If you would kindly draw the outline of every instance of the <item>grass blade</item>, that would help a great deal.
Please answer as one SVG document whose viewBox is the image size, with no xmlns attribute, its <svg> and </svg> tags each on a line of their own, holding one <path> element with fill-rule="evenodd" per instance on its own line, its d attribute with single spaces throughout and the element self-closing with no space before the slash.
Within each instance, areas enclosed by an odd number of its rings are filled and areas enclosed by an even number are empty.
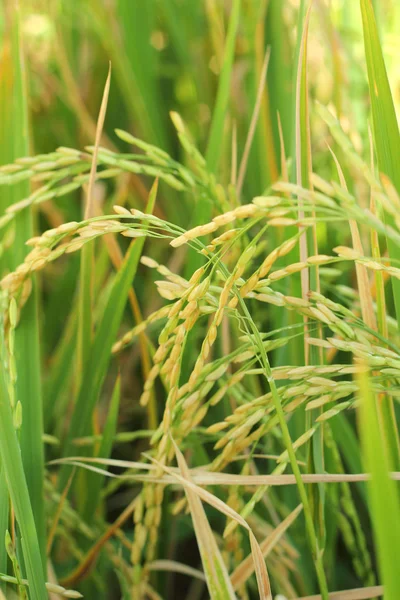
<svg viewBox="0 0 400 600">
<path fill-rule="evenodd" d="M 12 503 L 21 534 L 21 541 L 25 565 L 30 586 L 31 600 L 43 600 L 46 596 L 46 592 L 44 576 L 44 567 L 41 556 L 41 550 L 37 533 L 35 520 L 33 512 L 16 432 L 14 428 L 13 418 L 8 391 L 4 368 L 2 367 L 0 373 L 0 457 Z M 4 341 L 2 338 L 2 346 Z"/>
<path fill-rule="evenodd" d="M 400 192 L 400 171 L 398 167 L 398 162 L 400 154 L 400 133 L 383 55 L 373 8 L 371 0 L 360 0 L 364 35 L 364 42 L 369 84 L 372 114 L 374 140 L 379 170 L 390 178 L 398 192 Z M 392 281 L 397 319 L 400 328 L 400 281 L 394 278 Z M 387 241 L 389 254 L 392 259 L 400 259 L 399 249 L 389 238 Z"/>
<path fill-rule="evenodd" d="M 295 126 L 296 148 L 296 174 L 297 184 L 306 187 L 310 187 L 311 157 L 310 126 L 309 117 L 309 98 L 307 65 L 309 24 L 311 15 L 312 3 L 310 2 L 304 21 L 303 33 L 299 50 L 296 90 L 296 117 Z M 323 575 L 322 557 L 326 541 L 325 510 L 325 489 L 322 483 L 309 490 L 310 506 L 316 525 L 319 547 L 315 559 L 316 568 L 319 573 L 321 590 L 327 589 L 326 579 Z M 323 426 L 318 429 L 308 445 L 308 461 L 311 472 L 322 473 L 325 467 L 324 450 L 324 431 Z M 317 232 L 316 221 L 313 226 L 306 229 L 300 239 L 300 261 L 307 261 L 309 253 L 318 255 Z M 317 267 L 312 267 L 301 272 L 301 284 L 302 298 L 306 299 L 311 291 L 320 292 L 319 272 Z M 323 356 L 319 349 L 308 344 L 309 332 L 308 318 L 304 316 L 304 348 L 305 364 L 321 364 Z M 311 427 L 311 422 L 322 414 L 322 409 L 317 409 L 311 414 L 306 416 L 306 428 Z M 303 218 L 304 212 L 302 202 L 299 198 L 299 219 Z M 322 331 L 318 330 L 316 335 L 322 338 Z"/>
<path fill-rule="evenodd" d="M 236 596 L 222 557 L 216 542 L 205 512 L 200 499 L 196 493 L 189 488 L 185 487 L 185 491 L 189 506 L 205 574 L 210 595 L 212 600 L 234 600 Z M 184 479 L 190 481 L 190 474 L 183 456 L 180 452 L 177 452 L 177 459 Z"/>
<path fill-rule="evenodd" d="M 95 214 L 93 193 L 98 157 L 98 151 L 103 129 L 109 94 L 111 77 L 111 63 L 110 63 L 107 77 L 97 123 L 94 149 L 87 194 L 87 202 L 85 208 L 84 218 L 87 219 L 91 217 Z"/>
<path fill-rule="evenodd" d="M 0 535 L 4 534 L 8 527 L 9 511 L 9 495 L 7 487 L 7 483 L 5 477 L 4 468 L 0 466 Z M 5 552 L 0 552 L 0 572 L 5 573 L 7 572 L 7 556 Z M 0 590 L 4 588 L 0 581 Z"/>
<path fill-rule="evenodd" d="M 92 323 L 93 305 L 92 299 L 93 293 L 94 253 L 94 244 L 88 244 L 83 247 L 81 254 L 79 299 L 78 332 L 77 381 L 78 385 L 84 375 L 84 370 L 89 356 L 92 338 L 93 327 Z M 98 155 L 98 151 L 103 129 L 109 93 L 110 88 L 111 70 L 111 63 L 110 65 L 104 89 L 96 130 L 95 142 L 88 186 L 86 202 L 84 213 L 84 218 L 87 219 L 95 215 L 95 211 L 93 191 L 96 174 Z"/>
<path fill-rule="evenodd" d="M 73 452 L 74 448 L 72 441 L 74 437 L 81 437 L 88 433 L 92 414 L 104 379 L 111 355 L 111 349 L 114 342 L 120 325 L 128 295 L 136 273 L 144 243 L 145 238 L 143 237 L 132 242 L 121 268 L 117 274 L 100 323 L 94 339 L 91 351 L 85 372 L 85 376 L 82 380 L 63 455 L 67 456 Z M 146 212 L 152 212 L 155 204 L 158 185 L 157 180 L 150 193 Z M 68 477 L 68 468 L 64 467 L 60 473 L 59 484 L 61 490 L 65 487 Z"/>
<path fill-rule="evenodd" d="M 174 441 L 174 448 L 178 463 L 182 476 L 178 478 L 184 485 L 195 528 L 198 528 L 201 533 L 203 516 L 195 522 L 198 516 L 197 511 L 199 507 L 199 514 L 204 510 L 201 504 L 200 497 L 227 516 L 234 519 L 238 523 L 242 525 L 249 533 L 252 557 L 258 585 L 258 589 L 261 600 L 272 600 L 269 578 L 264 559 L 263 553 L 251 529 L 245 520 L 235 511 L 225 503 L 205 490 L 193 484 L 188 467 L 182 453 Z M 202 543 L 198 537 L 199 546 L 206 541 L 207 544 L 212 540 L 202 539 Z M 234 590 L 230 579 L 228 589 Z M 163 467 L 168 473 L 171 470 Z M 202 566 L 206 567 L 204 561 Z M 204 513 L 207 524 L 208 522 Z"/>
<path fill-rule="evenodd" d="M 103 435 L 99 450 L 97 455 L 102 458 L 110 458 L 113 442 L 117 427 L 121 391 L 120 376 L 118 376 L 114 388 L 109 408 L 107 414 L 107 420 L 104 428 Z M 85 484 L 91 491 L 86 500 L 86 504 L 83 513 L 85 521 L 90 524 L 93 521 L 100 498 L 100 494 L 105 477 L 96 475 L 93 473 L 88 473 Z"/>
<path fill-rule="evenodd" d="M 212 173 L 216 172 L 218 167 L 221 151 L 225 118 L 230 96 L 230 82 L 235 50 L 235 46 L 236 36 L 239 24 L 241 4 L 241 0 L 234 0 L 232 8 L 229 26 L 227 34 L 222 70 L 220 76 L 216 102 L 214 110 L 206 153 L 207 166 Z"/>
<path fill-rule="evenodd" d="M 362 373 L 359 378 L 360 393 L 362 400 L 359 412 L 359 428 L 366 467 L 371 473 L 372 478 L 368 486 L 370 502 L 371 515 L 377 547 L 379 568 L 385 589 L 385 600 L 394 600 L 400 597 L 400 580 L 398 576 L 398 567 L 392 556 L 399 556 L 400 550 L 400 501 L 397 487 L 389 475 L 389 465 L 380 433 L 378 415 L 374 395 L 371 391 L 370 379 L 367 373 Z"/>
<path fill-rule="evenodd" d="M 400 153 L 400 134 L 383 55 L 373 8 L 371 0 L 360 0 L 363 25 L 365 51 L 368 74 L 373 122 L 373 130 L 379 168 L 384 173 L 391 179 L 397 190 L 400 190 L 400 173 L 398 169 L 398 157 Z"/>
<path fill-rule="evenodd" d="M 270 55 L 270 48 L 268 48 L 265 54 L 259 83 L 257 91 L 256 101 L 251 119 L 249 130 L 247 135 L 242 158 L 239 169 L 237 184 L 237 196 L 240 198 L 245 176 L 251 147 L 256 130 L 257 123 L 261 107 L 266 78 Z"/>
<path fill-rule="evenodd" d="M 235 52 L 235 45 L 237 32 L 239 25 L 239 21 L 241 5 L 241 0 L 234 0 L 231 12 L 229 26 L 226 38 L 223 63 L 219 79 L 217 95 L 212 120 L 205 157 L 208 169 L 212 173 L 216 173 L 221 155 L 224 127 L 225 120 L 230 96 L 230 85 Z M 202 197 L 197 200 L 193 213 L 192 220 L 193 225 L 200 223 L 206 223 L 210 221 L 212 214 L 212 206 L 209 197 Z M 188 272 L 194 270 L 200 266 L 202 262 L 197 253 L 189 252 L 188 268 Z"/>
<path fill-rule="evenodd" d="M 383 595 L 384 590 L 383 586 L 373 586 L 366 588 L 360 588 L 335 592 L 329 594 L 329 600 L 370 600 Z M 321 595 L 311 595 L 313 596 L 302 597 L 297 600 L 321 600 Z"/>
<path fill-rule="evenodd" d="M 132 78 L 136 83 L 136 87 L 142 98 L 142 105 L 144 109 L 142 117 L 147 119 L 154 132 L 154 140 L 164 148 L 168 148 L 168 138 L 166 134 L 166 111 L 161 111 L 158 104 L 158 99 L 160 80 L 158 73 L 159 67 L 159 54 L 153 46 L 148 43 L 154 30 L 157 16 L 158 7 L 155 0 L 150 0 L 144 3 L 136 0 L 119 0 L 116 4 L 116 14 L 120 28 L 124 46 L 124 52 L 117 51 L 120 56 L 121 68 L 125 69 L 125 75 L 128 81 Z M 132 88 L 128 104 L 132 104 Z M 122 57 L 129 59 L 125 62 Z"/>
<path fill-rule="evenodd" d="M 264 558 L 269 554 L 285 533 L 290 526 L 296 519 L 302 509 L 302 505 L 300 505 L 288 515 L 260 545 L 261 551 Z M 254 570 L 254 563 L 251 555 L 243 560 L 234 571 L 231 576 L 231 580 L 235 590 L 237 589 L 246 582 Z"/>
<path fill-rule="evenodd" d="M 26 304 L 15 333 L 15 353 L 17 377 L 16 386 L 16 399 L 21 402 L 23 415 L 20 436 L 21 453 L 34 516 L 42 559 L 45 557 L 45 526 L 43 484 L 44 474 L 44 463 L 42 437 L 43 431 L 42 401 L 37 288 L 33 277 L 33 290 Z M 25 64 L 20 35 L 20 17 L 18 3 L 8 2 L 7 6 L 9 43 L 10 53 L 6 53 L 7 44 L 4 46 L 3 77 L 0 103 L 3 108 L 3 126 L 1 144 L 2 149 L 1 160 L 7 163 L 29 154 L 27 100 L 27 92 L 24 79 Z M 19 213 L 15 220 L 15 239 L 12 248 L 5 256 L 5 264 L 12 270 L 23 261 L 28 249 L 24 242 L 33 235 L 33 219 L 31 209 L 27 208 Z M 28 196 L 30 191 L 29 182 L 22 182 L 2 192 L 2 208 Z"/>
</svg>

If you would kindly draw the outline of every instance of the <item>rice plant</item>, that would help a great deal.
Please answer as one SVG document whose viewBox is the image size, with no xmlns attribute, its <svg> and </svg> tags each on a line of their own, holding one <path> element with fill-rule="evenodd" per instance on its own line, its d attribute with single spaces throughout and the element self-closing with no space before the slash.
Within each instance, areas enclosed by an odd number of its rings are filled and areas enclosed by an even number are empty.
<svg viewBox="0 0 400 600">
<path fill-rule="evenodd" d="M 2 111 L 0 185 L 0 340 L 2 360 L 0 383 L 0 598 L 244 599 L 399 599 L 397 557 L 400 553 L 400 444 L 398 421 L 400 390 L 400 210 L 398 85 L 396 25 L 400 17 L 396 2 L 305 0 L 106 1 L 5 3 L 1 18 L 0 98 Z"/>
</svg>

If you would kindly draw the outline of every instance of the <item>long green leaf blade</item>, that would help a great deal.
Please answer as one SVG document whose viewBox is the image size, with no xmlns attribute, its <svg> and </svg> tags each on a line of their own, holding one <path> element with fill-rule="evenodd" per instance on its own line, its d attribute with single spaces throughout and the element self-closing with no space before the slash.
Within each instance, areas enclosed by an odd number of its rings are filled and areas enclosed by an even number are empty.
<svg viewBox="0 0 400 600">
<path fill-rule="evenodd" d="M 44 460 L 42 439 L 43 429 L 43 422 L 38 314 L 37 288 L 33 277 L 33 290 L 22 312 L 20 321 L 15 332 L 15 353 L 17 377 L 16 386 L 16 399 L 21 402 L 23 415 L 20 436 L 21 451 L 42 557 L 45 557 L 45 527 L 43 485 L 44 473 Z M 20 18 L 18 4 L 9 1 L 7 9 L 10 55 L 5 54 L 2 66 L 6 80 L 2 82 L 5 88 L 1 90 L 1 104 L 3 108 L 1 146 L 1 162 L 12 162 L 15 158 L 29 155 L 27 97 L 27 92 L 24 79 L 25 66 L 20 34 Z M 23 261 L 28 249 L 24 242 L 33 235 L 33 218 L 31 209 L 27 208 L 19 213 L 15 220 L 15 240 L 5 257 L 5 264 L 12 271 Z M 22 182 L 8 188 L 2 192 L 2 209 L 28 196 L 30 192 L 29 182 Z"/>
<path fill-rule="evenodd" d="M 400 134 L 391 91 L 383 55 L 373 8 L 371 0 L 360 0 L 364 35 L 364 41 L 370 93 L 373 125 L 374 140 L 377 156 L 379 170 L 390 178 L 399 193 L 400 191 L 400 171 L 399 167 L 400 149 Z M 394 298 L 398 323 L 400 328 L 400 280 L 392 279 Z M 392 259 L 399 259 L 400 255 L 399 249 L 392 241 L 387 239 L 389 254 Z"/>
<path fill-rule="evenodd" d="M 225 120 L 230 98 L 230 86 L 235 53 L 235 44 L 239 23 L 241 4 L 241 0 L 234 0 L 231 12 L 229 26 L 226 39 L 223 64 L 219 79 L 216 102 L 214 109 L 205 157 L 208 169 L 212 173 L 216 174 L 221 155 L 223 135 Z M 206 196 L 198 199 L 195 206 L 192 218 L 193 227 L 198 223 L 206 223 L 210 221 L 213 207 L 210 199 Z M 189 251 L 188 269 L 193 271 L 201 265 L 201 260 L 197 254 Z"/>
<path fill-rule="evenodd" d="M 371 390 L 371 385 L 369 376 L 365 373 L 360 376 L 359 383 L 362 401 L 360 409 L 360 418 L 359 427 L 366 470 L 371 472 L 372 478 L 368 485 L 372 521 L 377 545 L 378 561 L 385 591 L 385 600 L 397 600 L 400 596 L 400 582 L 397 562 L 394 557 L 400 556 L 400 501 L 397 487 L 389 475 L 389 465 L 382 438 L 379 429 L 379 422 L 375 397 Z"/>
<path fill-rule="evenodd" d="M 69 430 L 64 452 L 64 456 L 70 455 L 74 450 L 72 439 L 86 434 L 90 426 L 92 413 L 99 395 L 101 388 L 111 356 L 111 349 L 116 337 L 130 289 L 136 273 L 144 243 L 145 237 L 133 241 L 124 260 L 123 265 L 117 274 L 100 323 L 97 330 L 90 355 L 81 384 Z M 146 210 L 150 214 L 153 210 L 156 198 L 157 188 L 157 182 L 152 188 Z M 60 472 L 59 485 L 62 490 L 67 482 L 69 468 L 64 466 Z"/>
<path fill-rule="evenodd" d="M 224 55 L 224 61 L 220 77 L 218 88 L 216 103 L 214 110 L 210 133 L 207 147 L 206 156 L 207 165 L 211 172 L 215 173 L 218 166 L 221 150 L 225 117 L 230 95 L 230 82 L 234 56 L 236 36 L 239 24 L 241 0 L 234 0 L 229 24 Z"/>
<path fill-rule="evenodd" d="M 198 545 L 205 574 L 209 593 L 212 600 L 236 600 L 236 595 L 234 589 L 210 525 L 200 498 L 190 489 L 185 488 L 185 492 L 188 502 Z M 178 464 L 183 478 L 190 481 L 190 473 L 183 456 L 180 451 L 176 450 Z"/>
<path fill-rule="evenodd" d="M 110 458 L 114 437 L 117 429 L 121 390 L 121 386 L 120 375 L 116 381 L 107 415 L 107 420 L 104 428 L 102 440 L 97 456 L 106 459 Z M 84 517 L 86 523 L 91 523 L 95 515 L 96 509 L 99 503 L 100 493 L 104 482 L 105 476 L 89 472 L 86 479 L 86 484 L 90 492 L 86 500 L 86 504 L 84 510 Z"/>
<path fill-rule="evenodd" d="M 34 514 L 33 512 L 16 432 L 14 428 L 13 418 L 8 391 L 8 383 L 3 363 L 0 372 L 0 459 L 5 478 L 21 534 L 21 541 L 24 560 L 30 587 L 31 600 L 42 600 L 47 597 L 43 572 L 44 568 L 42 561 Z M 1 344 L 4 348 L 4 340 L 2 335 Z"/>
<path fill-rule="evenodd" d="M 6 482 L 4 469 L 0 464 L 0 535 L 7 530 L 8 526 L 9 510 L 9 495 Z M 7 572 L 7 555 L 3 550 L 0 554 L 0 572 L 5 573 Z M 0 590 L 4 590 L 4 586 L 0 582 Z"/>
</svg>

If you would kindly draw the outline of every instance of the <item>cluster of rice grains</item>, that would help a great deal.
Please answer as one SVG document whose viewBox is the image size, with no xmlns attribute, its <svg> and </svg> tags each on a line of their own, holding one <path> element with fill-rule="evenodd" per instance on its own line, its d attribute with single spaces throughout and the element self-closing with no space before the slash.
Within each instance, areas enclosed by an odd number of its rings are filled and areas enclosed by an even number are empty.
<svg viewBox="0 0 400 600">
<path fill-rule="evenodd" d="M 166 267 L 147 257 L 142 257 L 142 263 L 158 272 L 165 279 L 156 283 L 160 296 L 173 301 L 168 307 L 168 312 L 164 307 L 122 338 L 114 347 L 114 351 L 118 351 L 133 340 L 149 322 L 166 316 L 166 323 L 159 336 L 159 345 L 153 357 L 153 366 L 145 383 L 141 401 L 142 406 L 148 403 L 156 378 L 160 376 L 167 391 L 167 397 L 162 421 L 152 440 L 156 447 L 155 458 L 162 474 L 162 466 L 174 459 L 174 451 L 170 436 L 179 444 L 202 422 L 210 407 L 214 406 L 239 384 L 246 372 L 239 370 L 234 373 L 230 372 L 230 361 L 239 365 L 249 355 L 254 357 L 254 349 L 234 351 L 233 355 L 212 361 L 211 356 L 224 315 L 236 314 L 239 298 L 250 295 L 262 278 L 266 276 L 275 261 L 290 251 L 297 242 L 297 236 L 273 251 L 248 278 L 243 275 L 252 270 L 252 260 L 257 250 L 256 242 L 247 244 L 244 250 L 240 249 L 237 259 L 237 242 L 241 240 L 246 226 L 235 229 L 229 229 L 211 240 L 207 246 L 198 243 L 197 248 L 206 258 L 206 264 L 196 270 L 188 281 L 170 272 Z M 145 483 L 141 503 L 135 515 L 136 533 L 132 556 L 134 564 L 138 564 L 142 550 L 149 562 L 154 555 L 157 531 L 161 516 L 161 504 L 163 496 L 163 486 L 156 483 Z M 271 219 L 278 218 L 274 207 L 262 208 L 253 203 L 227 212 L 214 218 L 210 223 L 185 232 L 171 241 L 173 247 L 192 242 L 236 221 L 247 221 L 253 226 L 263 218 Z M 186 381 L 181 382 L 182 362 L 188 337 L 197 323 L 204 315 L 208 321 L 199 354 Z M 232 457 L 251 442 L 238 435 L 238 443 L 232 449 Z M 228 503 L 235 508 L 239 508 L 237 495 L 233 492 L 228 499 Z M 232 538 L 231 544 L 235 546 L 239 557 L 241 542 Z M 175 511 L 184 506 L 184 500 L 177 504 Z M 146 514 L 143 519 L 142 507 L 146 507 Z M 250 420 L 248 431 L 253 427 Z M 227 271 L 227 262 L 232 269 Z M 242 430 L 245 435 L 246 422 Z M 276 198 L 271 204 L 276 205 Z"/>
<path fill-rule="evenodd" d="M 350 218 L 399 243 L 399 233 L 370 212 L 362 210 L 352 195 L 337 184 L 312 176 L 315 192 L 284 182 L 275 184 L 268 195 L 257 197 L 250 204 L 238 205 L 234 192 L 225 192 L 206 171 L 203 160 L 189 140 L 178 115 L 172 115 L 182 144 L 194 163 L 192 172 L 175 162 L 163 152 L 119 130 L 120 138 L 141 148 L 155 166 L 124 158 L 104 149 L 99 149 L 100 177 L 111 177 L 125 171 L 157 176 L 176 189 L 206 190 L 220 213 L 209 222 L 186 231 L 155 216 L 115 205 L 113 214 L 64 224 L 26 242 L 33 248 L 19 267 L 1 279 L 0 286 L 11 309 L 3 312 L 9 336 L 10 388 L 13 384 L 12 342 L 19 311 L 31 291 L 30 275 L 65 254 L 81 250 L 83 245 L 112 232 L 129 238 L 148 237 L 169 240 L 173 249 L 186 245 L 203 256 L 203 263 L 187 280 L 146 255 L 140 259 L 143 265 L 158 272 L 157 291 L 168 302 L 115 342 L 112 353 L 117 354 L 132 343 L 150 325 L 162 326 L 151 369 L 144 383 L 140 404 L 145 407 L 154 395 L 157 378 L 166 392 L 162 419 L 151 440 L 151 458 L 157 466 L 136 500 L 134 515 L 135 529 L 131 558 L 134 569 L 134 583 L 140 595 L 146 585 L 146 566 L 155 558 L 165 487 L 159 481 L 175 454 L 173 440 L 182 448 L 193 434 L 214 445 L 209 471 L 220 472 L 234 461 L 242 460 L 241 475 L 257 470 L 253 456 L 283 446 L 279 436 L 279 418 L 273 398 L 272 381 L 279 381 L 279 402 L 288 418 L 302 405 L 314 421 L 293 444 L 294 451 L 304 446 L 331 417 L 356 405 L 358 389 L 352 378 L 356 371 L 372 368 L 371 384 L 377 393 L 384 393 L 390 380 L 392 396 L 399 396 L 400 362 L 396 346 L 374 335 L 359 317 L 359 298 L 343 290 L 343 303 L 327 299 L 325 287 L 302 298 L 288 295 L 284 280 L 312 267 L 329 268 L 331 275 L 337 262 L 348 261 L 373 272 L 382 271 L 385 276 L 400 279 L 400 269 L 384 260 L 364 256 L 359 251 L 339 245 L 334 255 L 316 254 L 296 263 L 290 260 L 304 230 L 316 222 L 346 222 Z M 0 224 L 4 228 L 23 207 L 76 189 L 87 181 L 92 149 L 86 154 L 63 148 L 49 156 L 0 168 L 0 178 L 11 182 L 33 177 L 46 183 L 28 199 L 11 207 Z M 270 311 L 247 309 L 261 303 L 297 313 L 308 320 L 307 342 L 321 348 L 326 360 L 319 366 L 276 366 L 266 373 L 261 357 L 304 334 L 302 325 L 274 330 Z M 355 553 L 368 555 L 348 490 L 344 487 L 343 531 Z M 252 492 L 234 485 L 226 496 L 226 503 L 245 518 L 252 519 L 252 510 L 265 494 L 265 485 Z M 242 534 L 235 521 L 228 522 L 225 532 L 225 556 L 236 566 L 243 558 Z M 397 215 L 399 202 L 388 182 L 381 187 L 367 171 L 377 199 L 391 215 Z M 279 450 L 273 474 L 283 473 L 289 461 L 288 452 Z M 343 364 L 334 359 L 338 352 L 352 353 L 352 364 Z M 280 571 L 282 562 L 271 559 L 270 566 L 276 565 L 276 580 L 289 582 Z M 172 508 L 175 514 L 186 507 L 185 498 L 181 496 Z M 298 218 L 295 198 L 302 198 L 304 217 Z M 350 534 L 345 514 L 356 529 L 356 540 Z M 212 415 L 212 426 L 201 426 L 209 411 Z M 199 343 L 198 356 L 184 350 Z M 318 323 L 320 335 L 312 336 L 313 324 Z M 223 401 L 228 410 L 211 410 Z M 14 407 L 16 423 L 20 421 L 18 404 Z M 272 228 L 280 228 L 279 235 L 269 235 Z M 64 185 L 66 175 L 73 179 Z M 311 412 L 323 406 L 324 412 Z"/>
<path fill-rule="evenodd" d="M 163 476 L 163 466 L 173 460 L 174 450 L 171 437 L 180 445 L 200 426 L 209 409 L 225 399 L 230 399 L 232 410 L 224 420 L 213 424 L 201 433 L 205 439 L 215 440 L 216 456 L 208 468 L 213 471 L 220 471 L 239 457 L 250 458 L 267 434 L 273 432 L 279 423 L 270 392 L 255 396 L 244 382 L 245 377 L 264 373 L 258 362 L 258 349 L 241 310 L 242 299 L 252 299 L 293 310 L 323 325 L 333 334 L 325 339 L 309 337 L 308 342 L 321 347 L 333 357 L 339 351 L 352 352 L 354 365 L 330 364 L 318 366 L 272 368 L 272 378 L 288 382 L 279 388 L 280 400 L 287 416 L 304 404 L 307 411 L 328 405 L 328 409 L 317 417 L 313 425 L 292 444 L 295 450 L 307 443 L 321 424 L 357 403 L 357 384 L 352 381 L 353 374 L 368 367 L 374 368 L 373 387 L 378 392 L 385 388 L 381 380 L 389 375 L 397 379 L 400 373 L 400 362 L 396 351 L 374 345 L 353 310 L 312 291 L 307 299 L 288 296 L 273 288 L 275 282 L 309 267 L 333 264 L 345 260 L 360 262 L 369 268 L 390 270 L 393 276 L 398 277 L 398 270 L 370 260 L 349 249 L 341 247 L 335 250 L 339 256 L 317 255 L 272 271 L 276 262 L 294 249 L 301 234 L 297 233 L 267 253 L 261 237 L 270 226 L 309 224 L 287 216 L 290 207 L 282 208 L 282 198 L 272 197 L 257 198 L 252 204 L 241 206 L 215 217 L 211 222 L 184 232 L 169 243 L 174 247 L 190 244 L 206 257 L 205 265 L 197 269 L 188 281 L 149 257 L 142 257 L 142 264 L 157 271 L 164 279 L 155 281 L 160 295 L 171 302 L 154 313 L 114 345 L 114 352 L 119 352 L 152 322 L 166 318 L 153 359 L 153 366 L 145 383 L 140 402 L 146 406 L 153 391 L 156 378 L 160 377 L 167 394 L 162 422 L 153 436 L 154 458 L 159 467 L 158 476 Z M 137 582 L 144 582 L 140 565 L 142 557 L 147 562 L 154 558 L 163 497 L 163 484 L 146 482 L 135 516 L 136 530 L 131 560 L 137 567 Z M 233 319 L 245 334 L 237 337 L 237 348 L 224 356 L 213 359 L 213 349 L 224 318 Z M 185 346 L 191 332 L 203 316 L 207 321 L 199 354 L 184 382 L 182 368 Z M 229 492 L 226 502 L 245 517 L 249 516 L 263 489 L 257 491 L 245 506 L 240 489 L 235 486 Z M 233 521 L 227 529 L 227 547 L 240 560 L 242 549 L 239 530 Z M 272 339 L 260 332 L 264 349 L 268 352 L 289 342 L 293 334 Z M 286 449 L 276 460 L 275 474 L 281 474 L 290 460 Z M 222 227 L 233 225 L 204 245 L 199 242 L 200 237 L 216 233 Z M 186 505 L 183 497 L 172 510 L 176 513 Z M 242 473 L 248 472 L 250 463 L 246 459 Z"/>
</svg>

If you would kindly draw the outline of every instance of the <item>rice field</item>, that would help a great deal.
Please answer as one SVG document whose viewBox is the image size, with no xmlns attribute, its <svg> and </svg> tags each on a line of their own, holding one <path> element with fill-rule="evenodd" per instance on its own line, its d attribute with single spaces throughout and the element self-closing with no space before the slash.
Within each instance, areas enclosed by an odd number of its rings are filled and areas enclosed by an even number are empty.
<svg viewBox="0 0 400 600">
<path fill-rule="evenodd" d="M 400 106 L 400 8 L 395 0 L 3 0 L 0 17 L 0 600 L 62 598 L 157 600 L 398 600 L 400 596 L 400 434 L 400 136 L 398 122 Z"/>
</svg>

